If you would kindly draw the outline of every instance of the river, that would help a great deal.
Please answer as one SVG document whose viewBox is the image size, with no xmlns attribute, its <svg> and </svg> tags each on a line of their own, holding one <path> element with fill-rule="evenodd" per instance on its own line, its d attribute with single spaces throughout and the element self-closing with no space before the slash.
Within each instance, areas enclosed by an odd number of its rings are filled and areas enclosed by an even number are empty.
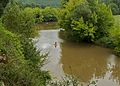
<svg viewBox="0 0 120 86">
<path fill-rule="evenodd" d="M 64 40 L 59 37 L 59 32 L 60 30 L 56 28 L 52 29 L 51 29 L 54 25 L 54 23 L 51 23 L 47 24 L 41 24 L 42 30 L 39 31 L 39 35 L 40 34 L 36 39 L 36 47 L 40 50 L 42 50 L 42 53 L 48 53 L 48 57 L 46 61 L 45 60 L 45 65 L 41 68 L 44 70 L 45 70 L 49 71 L 52 76 L 54 76 L 54 78 L 60 79 L 65 76 L 65 74 L 73 75 L 74 76 L 78 78 L 80 82 L 84 83 L 85 85 L 94 86 L 120 86 L 120 58 L 119 58 L 113 54 L 111 49 L 101 47 L 96 45 L 85 43 L 78 43 L 80 44 L 75 43 L 71 43 Z M 55 47 L 55 42 L 57 43 Z M 46 30 L 49 29 L 50 27 L 50 30 Z"/>
</svg>

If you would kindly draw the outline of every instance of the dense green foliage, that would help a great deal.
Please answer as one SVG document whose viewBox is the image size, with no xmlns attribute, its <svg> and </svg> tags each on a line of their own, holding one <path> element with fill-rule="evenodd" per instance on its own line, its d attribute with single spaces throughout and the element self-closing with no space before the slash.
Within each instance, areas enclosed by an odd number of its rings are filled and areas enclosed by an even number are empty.
<svg viewBox="0 0 120 86">
<path fill-rule="evenodd" d="M 11 1 L 6 8 L 4 12 L 4 14 L 2 18 L 4 24 L 8 30 L 18 34 L 21 34 L 27 37 L 27 38 L 32 37 L 36 34 L 36 32 L 34 28 L 35 24 L 38 24 L 42 22 L 52 22 L 57 21 L 57 17 L 56 19 L 57 13 L 57 8 L 47 7 L 43 9 L 41 8 L 36 7 L 34 8 L 28 7 L 24 8 L 20 8 L 19 4 L 17 2 Z"/>
<path fill-rule="evenodd" d="M 43 18 L 44 18 L 42 11 L 42 9 L 37 7 L 35 8 L 28 8 L 31 9 L 31 12 L 32 10 L 35 17 L 35 23 L 39 23 L 43 22 Z M 26 9 L 26 8 L 25 7 L 25 9 Z"/>
<path fill-rule="evenodd" d="M 23 38 L 22 36 L 21 41 L 21 42 L 23 46 L 23 53 L 25 57 L 25 60 L 29 61 L 29 63 L 33 66 L 37 66 L 41 67 L 43 64 L 43 63 L 47 56 L 47 54 L 45 55 L 41 55 L 39 50 L 38 52 L 35 46 L 34 48 L 34 44 L 31 39 Z"/>
<path fill-rule="evenodd" d="M 119 16 L 114 16 L 114 25 L 112 29 L 110 29 L 109 34 L 110 32 L 109 37 L 110 38 L 108 38 L 113 46 L 115 53 L 120 56 L 120 16 L 118 15 Z"/>
<path fill-rule="evenodd" d="M 100 4 L 96 1 L 92 2 L 88 2 L 85 0 L 78 0 L 76 1 L 72 0 L 68 0 L 70 1 L 66 4 L 64 9 L 60 11 L 60 15 L 58 21 L 59 19 L 59 23 L 62 28 L 66 30 L 65 31 L 67 38 L 68 39 L 79 42 L 80 41 L 86 41 L 91 42 L 89 41 L 94 41 L 107 35 L 108 31 L 111 27 L 113 22 L 112 13 L 109 7 L 108 7 L 104 4 Z"/>
<path fill-rule="evenodd" d="M 110 6 L 111 10 L 112 10 L 113 14 L 117 15 L 120 14 L 120 0 L 98 0 L 103 2 Z"/>
<path fill-rule="evenodd" d="M 78 86 L 78 82 L 70 77 L 66 79 L 61 82 L 53 82 L 48 83 L 51 78 L 50 77 L 47 71 L 41 71 L 40 67 L 41 68 L 47 56 L 48 55 L 41 55 L 41 52 L 36 49 L 32 40 L 36 33 L 35 25 L 42 22 L 46 22 L 57 21 L 57 18 L 60 26 L 64 29 L 65 37 L 66 39 L 78 42 L 84 41 L 97 43 L 104 46 L 108 47 L 113 48 L 116 54 L 120 56 L 120 16 L 114 16 L 114 20 L 113 17 L 112 13 L 113 11 L 113 14 L 119 14 L 120 9 L 119 5 L 119 1 L 115 0 L 110 0 L 109 2 L 105 2 L 106 4 L 100 2 L 100 0 L 62 0 L 62 8 L 57 9 L 59 8 L 45 7 L 48 6 L 58 6 L 59 1 L 53 1 L 51 0 L 50 3 L 45 0 L 35 0 L 33 4 L 31 1 L 33 0 L 24 0 L 24 2 L 21 0 L 24 4 L 25 5 L 30 5 L 29 7 L 21 8 L 18 3 L 13 0 L 10 1 L 10 2 L 5 9 L 7 2 L 8 4 L 8 0 L 1 0 L 0 3 L 0 15 L 2 14 L 3 14 L 0 22 L 0 85 L 2 82 L 7 86 L 46 86 L 47 83 L 51 86 L 69 86 L 73 85 L 74 86 Z M 3 13 L 3 9 L 5 8 L 4 13 L 4 15 Z M 50 4 L 45 4 L 46 2 Z M 39 7 L 43 7 L 44 8 L 39 8 Z"/>
<path fill-rule="evenodd" d="M 35 48 L 33 43 L 31 39 L 29 38 L 33 37 L 33 33 L 35 33 L 35 29 L 33 28 L 35 24 L 35 18 L 32 12 L 28 9 L 24 9 L 20 8 L 18 4 L 16 2 L 12 1 L 11 1 L 6 8 L 3 16 L 2 19 L 3 25 L 1 22 L 0 25 L 0 64 L 0 81 L 2 81 L 5 85 L 6 86 L 45 86 L 48 79 L 49 81 L 50 79 L 50 77 L 48 73 L 44 71 L 41 71 L 40 69 L 46 57 L 45 55 L 41 55 L 39 51 Z"/>
<path fill-rule="evenodd" d="M 100 3 L 104 3 L 110 7 L 114 15 L 119 15 L 120 13 L 120 0 L 87 0 L 87 1 L 91 3 L 91 2 L 94 3 L 96 1 L 98 1 Z M 64 5 L 70 0 L 61 0 L 61 2 L 64 8 Z"/>
<path fill-rule="evenodd" d="M 60 12 L 60 16 L 58 18 L 60 26 L 64 29 L 65 29 L 64 34 L 63 36 L 67 39 L 69 40 L 69 39 L 73 41 L 78 41 L 76 42 L 84 41 L 91 42 L 91 41 L 95 43 L 106 47 L 113 48 L 116 54 L 120 56 L 120 43 L 119 39 L 120 33 L 120 17 L 115 15 L 113 19 L 112 13 L 113 12 L 113 14 L 119 14 L 120 7 L 120 3 L 119 0 L 76 0 L 78 1 L 70 0 L 63 0 L 64 3 L 63 4 L 64 10 L 63 8 Z M 112 12 L 111 11 L 112 9 Z"/>
<path fill-rule="evenodd" d="M 120 56 L 120 16 L 118 15 L 119 16 L 114 16 L 114 23 L 112 27 L 111 28 L 110 30 L 109 28 L 108 35 L 109 36 L 106 36 L 96 41 L 96 44 L 103 45 L 101 46 L 108 47 L 114 49 L 114 51 L 116 54 L 116 55 Z"/>
<path fill-rule="evenodd" d="M 44 17 L 43 20 L 45 22 L 50 22 L 57 21 L 56 16 L 57 11 L 56 13 L 57 9 L 49 7 L 45 7 L 47 8 L 43 9 L 43 13 L 42 11 Z"/>
<path fill-rule="evenodd" d="M 48 80 L 49 78 L 49 77 L 47 73 L 43 71 L 44 72 L 40 71 L 39 67 L 35 66 L 32 66 L 29 61 L 24 58 L 28 58 L 24 56 L 26 55 L 24 54 L 22 45 L 19 40 L 19 37 L 12 33 L 6 30 L 2 25 L 1 23 L 0 25 L 0 38 L 1 36 L 0 41 L 0 56 L 1 56 L 4 58 L 0 60 L 0 79 L 3 83 L 4 81 L 5 86 L 45 86 L 47 78 Z M 28 53 L 34 52 L 35 53 L 35 50 Z M 38 62 L 39 61 L 38 59 L 40 58 L 37 58 Z M 36 55 L 36 54 L 32 54 L 35 55 Z M 33 58 L 34 60 L 34 57 Z"/>
<path fill-rule="evenodd" d="M 32 36 L 34 32 L 35 31 L 33 27 L 35 24 L 35 19 L 33 13 L 30 13 L 32 12 L 28 9 L 24 9 L 22 10 L 19 6 L 18 4 L 17 6 L 17 3 L 13 1 L 11 1 L 8 5 L 5 10 L 5 12 L 2 18 L 3 22 L 5 26 L 8 30 L 18 34 L 21 34 L 28 38 Z"/>
<path fill-rule="evenodd" d="M 69 0 L 61 0 L 61 4 L 63 8 Z"/>
<path fill-rule="evenodd" d="M 3 11 L 9 1 L 10 0 L 0 0 L 0 18 L 3 13 Z"/>
<path fill-rule="evenodd" d="M 21 45 L 19 40 L 17 36 L 14 34 L 6 30 L 5 29 L 0 22 L 0 49 L 2 53 L 6 55 L 6 59 L 9 60 L 10 58 L 13 59 L 23 59 L 24 55 L 22 53 L 22 45 Z"/>
</svg>

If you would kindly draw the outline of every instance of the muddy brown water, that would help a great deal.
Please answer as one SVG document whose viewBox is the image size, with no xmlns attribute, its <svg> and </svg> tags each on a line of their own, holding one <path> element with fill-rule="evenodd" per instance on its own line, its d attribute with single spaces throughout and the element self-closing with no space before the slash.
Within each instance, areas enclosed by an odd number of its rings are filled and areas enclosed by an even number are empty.
<svg viewBox="0 0 120 86">
<path fill-rule="evenodd" d="M 44 70 L 45 70 L 49 71 L 51 75 L 59 79 L 67 74 L 72 75 L 78 78 L 80 82 L 84 83 L 85 85 L 94 86 L 95 86 L 96 83 L 96 86 L 120 86 L 120 58 L 119 58 L 113 54 L 111 49 L 105 48 L 91 44 L 85 43 L 81 43 L 79 44 L 67 42 L 60 38 L 59 35 L 59 29 L 55 29 L 51 30 L 40 30 L 40 36 L 33 40 L 36 40 L 36 47 L 40 50 L 42 50 L 42 53 L 49 53 L 47 60 L 45 61 L 45 65 L 41 68 Z M 44 24 L 42 27 L 44 26 L 48 28 L 47 25 Z M 57 42 L 57 47 L 55 47 L 55 42 Z"/>
</svg>

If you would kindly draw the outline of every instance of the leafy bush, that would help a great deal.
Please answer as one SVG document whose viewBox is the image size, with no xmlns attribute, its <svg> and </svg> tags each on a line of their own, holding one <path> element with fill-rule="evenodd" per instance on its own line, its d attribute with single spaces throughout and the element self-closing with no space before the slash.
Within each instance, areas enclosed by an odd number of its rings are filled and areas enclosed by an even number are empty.
<svg viewBox="0 0 120 86">
<path fill-rule="evenodd" d="M 2 52 L 7 56 L 5 57 L 10 57 L 7 59 L 12 59 L 12 58 L 16 59 L 20 59 L 19 60 L 24 58 L 22 45 L 20 43 L 19 38 L 18 40 L 19 37 L 12 33 L 6 30 L 5 29 L 0 22 L 0 48 L 1 52 Z"/>
<path fill-rule="evenodd" d="M 39 67 L 37 62 L 35 61 L 40 62 L 39 64 L 40 65 L 42 65 L 42 61 L 41 58 L 43 58 L 46 56 L 39 56 L 40 54 L 34 49 L 37 49 L 32 46 L 34 45 L 32 44 L 28 44 L 31 45 L 32 45 L 31 47 L 29 45 L 28 48 L 25 44 L 26 47 L 28 50 L 28 52 L 25 54 L 24 53 L 24 48 L 19 39 L 20 39 L 19 37 L 12 33 L 8 31 L 0 24 L 0 55 L 1 56 L 4 58 L 5 58 L 5 60 L 0 62 L 0 80 L 4 82 L 5 86 L 34 86 L 32 85 L 37 86 L 45 86 L 48 79 L 49 81 L 50 79 L 50 77 L 48 73 L 44 71 L 42 71 L 40 70 L 40 66 Z M 32 54 L 31 61 L 30 60 L 30 57 L 28 61 L 28 59 L 25 59 L 29 56 L 27 55 L 31 56 Z M 33 52 L 35 52 L 30 55 L 29 55 L 32 51 Z M 31 62 L 33 62 L 35 62 L 34 65 L 33 64 L 33 63 L 31 65 Z M 32 49 L 28 49 L 29 48 L 29 47 Z M 39 60 L 40 58 L 40 61 Z M 30 53 L 29 50 L 30 52 L 31 51 Z"/>
<path fill-rule="evenodd" d="M 73 32 L 72 30 L 73 34 L 71 34 L 72 36 L 73 37 L 79 38 L 74 40 L 78 41 L 84 41 L 82 40 L 87 41 L 92 41 L 94 38 L 94 32 L 95 34 L 94 28 L 92 24 L 90 25 L 85 24 L 83 18 L 82 17 L 77 21 L 73 20 L 71 24 L 72 29 L 73 27 Z M 75 35 L 76 36 L 74 36 L 74 35 Z M 78 36 L 80 37 L 77 37 Z"/>
<path fill-rule="evenodd" d="M 41 56 L 40 51 L 38 51 L 34 45 L 34 44 L 31 39 L 26 39 L 28 38 L 21 37 L 21 41 L 23 49 L 23 53 L 25 57 L 25 60 L 29 61 L 29 62 L 31 65 L 36 67 L 37 66 L 41 67 L 43 64 L 43 63 L 45 60 L 47 56 L 47 53 L 46 55 L 42 55 Z"/>
<path fill-rule="evenodd" d="M 5 13 L 3 17 L 2 18 L 4 24 L 7 29 L 12 32 L 20 35 L 21 34 L 28 38 L 34 36 L 32 35 L 36 33 L 34 28 L 33 27 L 35 24 L 35 20 L 33 12 L 31 10 L 27 9 L 22 10 L 17 3 L 18 2 L 11 1 L 8 5 L 5 10 Z"/>
<path fill-rule="evenodd" d="M 116 54 L 120 56 L 120 21 L 119 23 L 120 19 L 120 16 L 114 16 L 114 21 L 115 19 L 113 29 L 112 27 L 109 31 L 110 34 L 109 37 L 112 41 L 113 39 L 114 50 Z"/>
<path fill-rule="evenodd" d="M 10 0 L 0 0 L 0 18 L 3 13 L 4 9 L 9 1 Z"/>
<path fill-rule="evenodd" d="M 44 21 L 43 19 L 44 17 L 42 11 L 42 10 L 43 9 L 39 8 L 35 7 L 37 8 L 33 8 L 33 10 L 35 17 L 35 21 L 36 19 L 35 23 L 39 23 L 38 24 Z"/>
<path fill-rule="evenodd" d="M 75 41 L 88 41 L 88 42 L 97 40 L 103 37 L 108 35 L 108 30 L 112 27 L 113 23 L 113 18 L 112 13 L 109 7 L 108 7 L 104 4 L 100 4 L 96 1 L 94 0 L 94 2 L 90 2 L 90 1 L 88 2 L 85 0 L 80 1 L 82 0 L 73 1 L 75 0 L 69 0 L 69 2 L 67 2 L 64 9 L 62 11 L 61 9 L 60 16 L 58 18 L 60 26 L 61 26 L 61 28 L 65 29 L 66 35 L 67 35 L 69 39 L 70 38 Z"/>
<path fill-rule="evenodd" d="M 48 22 L 57 21 L 56 16 L 56 9 L 55 8 L 47 7 L 45 9 L 44 8 L 42 12 L 44 17 L 43 20 L 44 22 Z"/>
<path fill-rule="evenodd" d="M 95 43 L 104 47 L 110 48 L 114 48 L 115 46 L 113 42 L 114 42 L 114 39 L 109 36 L 107 37 L 100 38 L 100 39 L 95 41 Z"/>
<path fill-rule="evenodd" d="M 40 69 L 46 56 L 40 55 L 40 53 L 34 46 L 30 38 L 34 32 L 35 30 L 32 28 L 35 24 L 35 20 L 34 15 L 32 11 L 28 9 L 24 9 L 24 10 L 19 7 L 16 2 L 12 1 L 11 1 L 6 8 L 6 10 L 4 16 L 3 15 L 2 20 L 4 24 L 0 23 L 0 57 L 2 57 L 2 61 L 0 58 L 0 81 L 4 82 L 5 86 L 45 86 L 48 79 L 49 80 L 50 80 L 50 76 L 49 76 L 48 72 L 42 71 Z"/>
<path fill-rule="evenodd" d="M 108 32 L 109 32 L 109 35 L 100 39 L 96 41 L 96 43 L 104 46 L 107 47 L 114 49 L 114 51 L 116 54 L 116 55 L 120 56 L 120 21 L 119 23 L 120 19 L 120 16 L 114 16 L 114 24 L 112 28 L 111 26 L 111 30 L 110 28 Z"/>
<path fill-rule="evenodd" d="M 18 20 L 19 18 L 18 17 L 21 11 L 20 6 L 19 8 L 19 4 L 18 6 L 17 3 L 12 0 L 11 0 L 9 4 L 8 2 L 8 6 L 7 4 L 5 11 L 4 9 L 4 15 L 2 17 L 2 21 L 6 27 L 9 31 L 15 32 L 19 31 L 18 28 L 19 27 L 15 27 L 18 25 Z M 12 21 L 11 22 L 11 20 L 12 20 Z"/>
<path fill-rule="evenodd" d="M 120 13 L 120 0 L 98 0 L 103 2 L 108 5 L 109 5 L 114 15 L 119 15 Z"/>
<path fill-rule="evenodd" d="M 50 77 L 48 73 L 44 71 L 41 71 L 40 68 L 42 65 L 43 60 L 41 60 L 45 58 L 45 56 L 40 56 L 39 52 L 35 50 L 37 49 L 35 48 L 34 48 L 32 43 L 33 42 L 29 43 L 23 47 L 23 44 L 21 44 L 20 38 L 16 35 L 6 30 L 0 22 L 0 25 L 0 56 L 5 60 L 1 60 L 0 63 L 0 79 L 3 83 L 4 81 L 5 86 L 45 86 L 48 79 L 49 81 L 50 79 Z M 26 50 L 26 54 L 25 52 L 25 48 L 29 50 Z M 32 56 L 29 58 L 27 57 Z M 27 46 L 28 45 L 30 46 Z"/>
<path fill-rule="evenodd" d="M 97 19 L 97 23 L 94 24 L 96 28 L 95 27 L 96 30 L 96 34 L 95 32 L 96 39 L 98 39 L 108 35 L 108 30 L 112 28 L 113 24 L 113 16 L 110 8 L 108 7 L 104 4 L 99 4 L 97 10 L 96 8 Z"/>
</svg>

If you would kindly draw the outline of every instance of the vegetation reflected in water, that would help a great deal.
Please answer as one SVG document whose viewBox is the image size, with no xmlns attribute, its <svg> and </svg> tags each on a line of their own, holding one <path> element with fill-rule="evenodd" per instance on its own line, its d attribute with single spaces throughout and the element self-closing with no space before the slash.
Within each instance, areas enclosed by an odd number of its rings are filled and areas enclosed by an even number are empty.
<svg viewBox="0 0 120 86">
<path fill-rule="evenodd" d="M 50 29 L 52 30 L 60 27 L 58 25 L 56 22 L 45 22 L 47 23 L 43 23 L 36 25 L 36 28 L 39 30 L 49 30 L 47 29 L 51 30 Z"/>
<path fill-rule="evenodd" d="M 113 54 L 112 55 L 112 50 L 98 46 L 92 44 L 82 43 L 78 44 L 76 43 L 72 43 L 64 41 L 61 41 L 59 37 L 58 38 L 59 30 L 41 30 L 40 34 L 41 34 L 38 42 L 39 43 L 41 44 L 41 48 L 42 46 L 42 42 L 43 44 L 46 43 L 51 44 L 55 42 L 56 40 L 58 43 L 58 47 L 57 47 L 60 52 L 56 53 L 54 46 L 50 46 L 53 48 L 50 48 L 50 55 L 53 56 L 48 58 L 48 59 L 50 62 L 43 67 L 51 72 L 51 71 L 56 74 L 53 74 L 58 77 L 62 76 L 61 74 L 65 75 L 62 73 L 61 72 L 62 68 L 60 66 L 61 66 L 61 62 L 63 64 L 63 69 L 66 74 L 74 75 L 80 79 L 80 81 L 86 84 L 91 83 L 91 84 L 95 84 L 98 86 L 119 86 L 120 78 L 120 62 L 119 64 L 120 59 L 118 58 Z M 43 26 L 43 28 L 47 28 L 48 29 L 47 25 L 44 27 L 45 23 Z M 60 59 L 55 60 L 56 57 Z M 38 44 L 38 45 L 40 49 L 40 45 Z M 57 61 L 56 64 L 55 63 L 54 65 L 55 61 Z M 57 66 L 52 66 L 55 65 Z M 61 51 L 62 49 L 62 53 Z M 60 60 L 61 57 L 61 61 Z M 44 38 L 46 39 L 43 39 Z M 49 66 L 46 66 L 47 65 Z"/>
<path fill-rule="evenodd" d="M 119 70 L 120 69 L 115 67 L 117 66 L 116 59 L 117 59 L 115 55 L 113 55 L 111 50 L 106 48 L 104 48 L 90 44 L 83 43 L 79 44 L 72 43 L 66 42 L 64 42 L 62 46 L 62 58 L 63 68 L 65 73 L 75 75 L 75 76 L 80 78 L 80 81 L 87 83 L 89 83 L 93 81 L 96 81 L 97 86 L 119 86 L 117 77 L 114 76 L 113 73 L 117 75 L 118 77 L 119 73 L 117 73 Z"/>
</svg>

